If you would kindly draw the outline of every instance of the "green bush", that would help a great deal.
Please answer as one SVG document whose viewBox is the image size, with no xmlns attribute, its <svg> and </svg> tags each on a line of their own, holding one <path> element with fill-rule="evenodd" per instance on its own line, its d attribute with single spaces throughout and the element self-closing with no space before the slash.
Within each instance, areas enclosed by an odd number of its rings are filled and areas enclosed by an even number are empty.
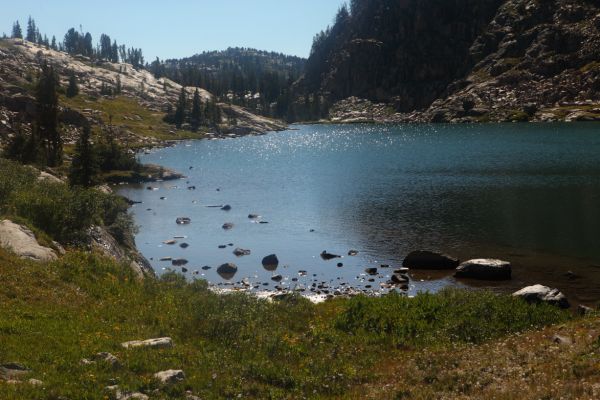
<svg viewBox="0 0 600 400">
<path fill-rule="evenodd" d="M 62 243 L 79 243 L 87 237 L 86 232 L 89 227 L 95 224 L 106 226 L 119 242 L 123 244 L 133 244 L 133 235 L 135 228 L 131 216 L 127 214 L 128 204 L 119 196 L 104 194 L 96 190 L 77 187 L 71 188 L 65 184 L 37 180 L 38 173 L 32 168 L 20 165 L 14 162 L 0 159 L 0 214 L 10 217 L 16 217 L 27 221 L 29 225 L 44 232 L 54 239 Z"/>
<path fill-rule="evenodd" d="M 373 340 L 388 339 L 398 345 L 416 345 L 455 342 L 477 343 L 511 333 L 564 321 L 570 317 L 568 312 L 546 304 L 530 305 L 520 299 L 485 291 L 471 291 L 451 289 L 446 289 L 437 294 L 421 293 L 413 298 L 409 298 L 396 294 L 391 294 L 378 299 L 374 298 L 358 297 L 350 301 L 346 309 L 337 319 L 336 326 L 343 331 L 359 335 L 364 335 Z"/>
</svg>

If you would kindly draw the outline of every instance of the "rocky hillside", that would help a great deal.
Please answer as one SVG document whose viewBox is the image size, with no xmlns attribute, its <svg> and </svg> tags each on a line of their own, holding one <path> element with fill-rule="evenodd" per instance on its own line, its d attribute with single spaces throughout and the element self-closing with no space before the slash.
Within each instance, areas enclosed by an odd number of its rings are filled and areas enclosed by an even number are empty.
<svg viewBox="0 0 600 400">
<path fill-rule="evenodd" d="M 152 73 L 142 69 L 135 69 L 132 65 L 124 63 L 94 62 L 85 56 L 75 56 L 45 48 L 29 42 L 16 39 L 0 40 L 0 136 L 5 138 L 16 130 L 16 125 L 27 126 L 35 114 L 34 83 L 42 62 L 46 61 L 55 68 L 61 80 L 61 86 L 66 89 L 70 75 L 74 73 L 79 84 L 80 95 L 72 99 L 61 98 L 62 110 L 60 119 L 66 126 L 67 143 L 74 139 L 76 128 L 82 126 L 85 118 L 102 127 L 112 121 L 127 141 L 150 145 L 157 144 L 164 140 L 194 137 L 191 133 L 179 131 L 163 122 L 162 118 L 170 108 L 174 108 L 182 86 L 166 78 L 156 79 Z M 285 124 L 249 113 L 240 107 L 217 104 L 222 110 L 222 119 L 219 127 L 222 133 L 261 133 L 285 128 Z M 202 102 L 214 101 L 213 95 L 207 91 L 199 88 Z M 190 105 L 196 88 L 190 86 L 187 90 Z M 114 93 L 120 86 L 120 94 L 116 96 L 103 94 L 107 89 Z"/>
<path fill-rule="evenodd" d="M 600 2 L 596 0 L 491 0 L 482 1 L 456 0 L 442 2 L 434 0 L 416 1 L 354 0 L 349 10 L 341 10 L 333 27 L 317 36 L 304 78 L 297 83 L 297 91 L 303 100 L 307 93 L 317 94 L 333 102 L 344 101 L 331 109 L 330 118 L 336 121 L 362 122 L 366 121 L 464 122 L 495 121 L 600 120 Z"/>
</svg>

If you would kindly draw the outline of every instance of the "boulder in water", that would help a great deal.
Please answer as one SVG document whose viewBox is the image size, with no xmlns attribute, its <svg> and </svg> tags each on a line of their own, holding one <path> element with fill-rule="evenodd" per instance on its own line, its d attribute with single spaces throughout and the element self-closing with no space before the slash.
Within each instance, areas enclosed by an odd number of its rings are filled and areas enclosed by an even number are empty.
<svg viewBox="0 0 600 400">
<path fill-rule="evenodd" d="M 455 277 L 460 278 L 468 278 L 484 280 L 511 280 L 511 266 L 510 262 L 494 259 L 472 259 L 474 260 L 469 260 L 460 264 L 455 273 Z"/>
<path fill-rule="evenodd" d="M 233 254 L 239 257 L 252 254 L 251 253 L 251 250 L 244 249 L 240 248 L 236 248 L 233 252 Z"/>
<path fill-rule="evenodd" d="M 322 259 L 326 260 L 330 260 L 336 258 L 341 258 L 341 256 L 340 255 L 336 255 L 328 252 L 324 250 L 320 255 Z"/>
<path fill-rule="evenodd" d="M 225 263 L 227 264 L 222 264 L 217 270 L 217 272 L 223 279 L 228 280 L 232 279 L 234 277 L 238 270 L 238 268 L 235 264 L 231 263 Z"/>
<path fill-rule="evenodd" d="M 173 266 L 183 266 L 188 264 L 188 260 L 184 259 L 175 259 L 171 261 Z"/>
<path fill-rule="evenodd" d="M 403 267 L 418 269 L 429 269 L 434 270 L 453 269 L 457 268 L 459 264 L 459 260 L 455 258 L 442 254 L 429 251 L 413 251 L 403 260 Z"/>
<path fill-rule="evenodd" d="M 274 253 L 263 258 L 262 263 L 263 266 L 266 270 L 271 272 L 276 270 L 278 267 L 279 261 L 276 255 Z"/>
</svg>

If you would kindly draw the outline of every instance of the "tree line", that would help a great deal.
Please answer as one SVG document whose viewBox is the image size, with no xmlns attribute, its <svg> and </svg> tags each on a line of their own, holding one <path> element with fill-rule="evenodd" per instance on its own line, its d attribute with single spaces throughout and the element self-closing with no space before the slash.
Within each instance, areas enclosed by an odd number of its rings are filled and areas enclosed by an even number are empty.
<svg viewBox="0 0 600 400">
<path fill-rule="evenodd" d="M 197 131 L 201 126 L 219 129 L 222 117 L 220 108 L 218 107 L 214 98 L 209 99 L 203 103 L 198 89 L 196 87 L 193 97 L 192 103 L 189 104 L 187 91 L 185 86 L 182 86 L 178 101 L 175 109 L 169 108 L 167 115 L 163 118 L 165 122 L 175 124 L 178 129 L 183 127 L 187 123 L 192 131 Z"/>
<path fill-rule="evenodd" d="M 38 44 L 57 51 L 63 51 L 73 55 L 82 55 L 97 60 L 103 60 L 115 63 L 122 62 L 133 64 L 134 68 L 145 68 L 145 62 L 142 49 L 133 47 L 128 48 L 124 45 L 120 45 L 107 34 L 101 34 L 99 42 L 94 47 L 92 35 L 88 32 L 84 33 L 82 28 L 80 27 L 79 31 L 74 28 L 70 28 L 65 35 L 62 41 L 58 41 L 54 35 L 51 40 L 45 35 L 41 35 L 34 19 L 30 16 L 28 20 L 25 36 L 18 20 L 14 22 L 12 29 L 11 38 L 24 39 L 30 42 Z"/>
<path fill-rule="evenodd" d="M 230 48 L 224 51 L 205 52 L 191 57 L 177 60 L 173 59 L 162 61 L 158 58 L 147 67 L 157 78 L 166 77 L 184 86 L 194 86 L 203 88 L 215 95 L 220 102 L 238 105 L 247 108 L 256 113 L 262 115 L 281 118 L 286 116 L 290 87 L 302 74 L 305 60 L 299 57 L 289 56 L 280 53 L 261 51 L 249 48 Z"/>
</svg>

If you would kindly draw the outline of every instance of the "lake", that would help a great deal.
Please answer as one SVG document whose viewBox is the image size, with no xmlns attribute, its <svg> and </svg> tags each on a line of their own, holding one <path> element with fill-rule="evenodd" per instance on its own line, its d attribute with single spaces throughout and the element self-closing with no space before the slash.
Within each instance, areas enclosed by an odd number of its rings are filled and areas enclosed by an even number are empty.
<svg viewBox="0 0 600 400">
<path fill-rule="evenodd" d="M 508 283 L 458 281 L 448 273 L 412 272 L 409 293 L 425 290 L 435 291 L 448 285 L 486 287 L 506 292 L 534 282 L 558 287 L 581 302 L 600 301 L 600 125 L 579 123 L 575 124 L 402 125 L 398 126 L 357 125 L 299 125 L 288 131 L 232 139 L 190 141 L 139 156 L 142 162 L 160 164 L 187 174 L 188 179 L 119 188 L 119 193 L 141 203 L 131 209 L 140 228 L 135 242 L 159 274 L 169 269 L 182 271 L 160 257 L 189 259 L 186 275 L 191 279 L 202 278 L 217 286 L 226 284 L 238 286 L 243 277 L 262 289 L 272 289 L 278 284 L 270 279 L 274 273 L 261 266 L 262 257 L 276 253 L 281 264 L 275 273 L 283 276 L 282 287 L 308 286 L 325 283 L 332 289 L 348 286 L 376 292 L 411 250 L 426 249 L 445 252 L 462 258 L 498 257 L 513 262 L 513 280 Z M 229 282 L 215 273 L 218 266 L 229 261 L 238 265 L 238 273 Z M 319 255 L 324 250 L 345 257 L 325 262 Z M 372 277 L 363 274 L 366 267 L 379 267 L 380 276 Z M 252 250 L 250 255 L 238 257 L 232 253 L 236 247 Z M 176 225 L 176 217 L 191 217 L 189 225 Z M 230 204 L 230 212 L 210 206 Z M 174 246 L 162 242 L 182 236 Z M 223 223 L 233 223 L 233 229 L 223 230 Z M 347 256 L 350 249 L 358 250 L 358 256 Z M 259 219 L 249 219 L 248 214 L 259 214 Z"/>
</svg>

